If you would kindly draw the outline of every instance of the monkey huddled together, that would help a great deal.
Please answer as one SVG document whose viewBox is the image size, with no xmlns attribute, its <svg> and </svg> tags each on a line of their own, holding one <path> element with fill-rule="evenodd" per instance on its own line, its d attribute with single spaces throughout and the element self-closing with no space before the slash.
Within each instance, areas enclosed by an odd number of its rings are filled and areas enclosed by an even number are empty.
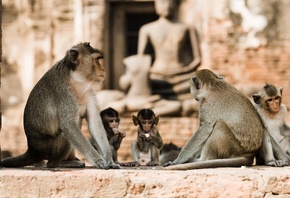
<svg viewBox="0 0 290 198">
<path fill-rule="evenodd" d="M 28 150 L 20 156 L 4 158 L 1 162 L 1 166 L 6 167 L 41 166 L 46 162 L 46 167 L 82 168 L 86 165 L 76 157 L 74 149 L 78 150 L 94 167 L 104 169 L 118 169 L 124 166 L 156 166 L 163 165 L 165 170 L 181 170 L 205 168 L 251 166 L 256 158 L 256 165 L 285 166 L 290 164 L 290 127 L 285 120 L 287 111 L 285 106 L 282 102 L 282 94 L 283 88 L 278 88 L 273 85 L 266 84 L 258 93 L 252 96 L 255 105 L 243 94 L 225 81 L 222 77 L 207 69 L 198 70 L 189 80 L 191 96 L 199 102 L 199 127 L 181 150 L 171 145 L 167 148 L 174 148 L 172 153 L 167 149 L 167 156 L 174 156 L 173 161 L 160 160 L 160 151 L 163 146 L 163 140 L 157 127 L 160 118 L 150 109 L 141 109 L 136 116 L 132 115 L 133 124 L 137 127 L 137 140 L 132 142 L 131 151 L 133 162 L 119 163 L 117 152 L 126 133 L 119 130 L 120 117 L 118 112 L 112 108 L 106 108 L 99 113 L 95 85 L 103 82 L 106 76 L 106 72 L 100 61 L 104 57 L 101 51 L 92 47 L 87 43 L 80 43 L 69 49 L 64 57 L 45 73 L 32 90 L 28 98 L 24 111 L 24 128 L 27 139 Z M 82 119 L 86 119 L 91 137 L 89 141 L 81 132 Z"/>
</svg>

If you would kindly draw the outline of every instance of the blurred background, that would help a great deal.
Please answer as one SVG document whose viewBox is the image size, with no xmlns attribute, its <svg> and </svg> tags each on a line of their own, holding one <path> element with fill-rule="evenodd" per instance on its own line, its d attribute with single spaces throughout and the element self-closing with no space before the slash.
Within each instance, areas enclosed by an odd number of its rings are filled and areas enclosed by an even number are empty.
<svg viewBox="0 0 290 198">
<path fill-rule="evenodd" d="M 137 53 L 138 32 L 141 26 L 158 18 L 155 12 L 153 0 L 9 0 L 2 0 L 2 52 L 1 75 L 1 100 L 2 126 L 0 135 L 2 151 L 10 151 L 12 155 L 18 155 L 26 150 L 26 141 L 22 123 L 24 106 L 30 91 L 43 74 L 57 61 L 63 58 L 67 50 L 72 46 L 80 42 L 90 42 L 93 47 L 101 49 L 105 55 L 104 65 L 108 75 L 101 89 L 118 90 L 120 77 L 124 72 L 123 58 Z M 284 88 L 283 101 L 289 110 L 290 104 L 290 0 L 180 0 L 178 19 L 190 26 L 195 27 L 199 35 L 202 62 L 199 69 L 208 68 L 223 76 L 225 80 L 249 96 L 258 91 L 266 82 Z M 197 127 L 196 114 L 186 116 L 172 117 L 165 117 L 160 120 L 159 129 L 165 143 L 172 142 L 182 147 Z M 119 151 L 120 161 L 130 159 L 130 142 L 136 138 L 136 128 L 129 117 L 121 117 L 121 127 L 127 134 Z M 83 130 L 87 133 L 86 125 Z M 286 121 L 290 119 L 289 114 Z"/>
</svg>

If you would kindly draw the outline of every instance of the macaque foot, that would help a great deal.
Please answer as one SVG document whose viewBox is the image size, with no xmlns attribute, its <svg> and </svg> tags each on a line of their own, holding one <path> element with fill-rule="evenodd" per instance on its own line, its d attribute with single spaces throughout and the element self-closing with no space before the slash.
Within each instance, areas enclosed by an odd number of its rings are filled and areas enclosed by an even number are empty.
<svg viewBox="0 0 290 198">
<path fill-rule="evenodd" d="M 133 162 L 129 162 L 121 163 L 119 164 L 126 167 L 137 167 L 141 165 L 136 161 Z"/>
<path fill-rule="evenodd" d="M 274 161 L 270 161 L 265 165 L 269 166 L 278 167 L 283 167 L 285 165 L 283 161 L 284 160 L 272 160 Z"/>
<path fill-rule="evenodd" d="M 99 160 L 95 163 L 97 164 L 93 166 L 99 169 L 109 169 L 110 167 L 106 161 L 101 159 L 102 160 Z"/>
<path fill-rule="evenodd" d="M 170 161 L 165 163 L 164 162 L 163 167 L 165 167 L 175 165 L 177 164 L 175 163 Z"/>
<path fill-rule="evenodd" d="M 58 167 L 65 168 L 83 168 L 85 167 L 85 163 L 81 161 L 77 160 L 71 160 L 67 161 L 63 161 L 58 164 L 56 164 L 49 162 L 47 163 L 47 167 L 50 168 L 54 168 Z"/>
<path fill-rule="evenodd" d="M 148 166 L 156 166 L 160 165 L 160 163 L 152 161 L 149 162 L 145 165 Z"/>
<path fill-rule="evenodd" d="M 118 164 L 112 162 L 112 163 L 109 164 L 109 167 L 112 169 L 121 169 L 121 166 Z"/>
</svg>

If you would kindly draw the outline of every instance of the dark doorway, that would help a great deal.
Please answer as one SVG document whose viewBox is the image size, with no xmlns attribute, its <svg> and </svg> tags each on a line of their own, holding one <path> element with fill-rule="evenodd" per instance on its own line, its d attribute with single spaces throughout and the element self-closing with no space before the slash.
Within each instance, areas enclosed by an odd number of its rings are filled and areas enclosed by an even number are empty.
<svg viewBox="0 0 290 198">
<path fill-rule="evenodd" d="M 105 29 L 105 65 L 107 68 L 108 77 L 105 83 L 107 89 L 119 89 L 119 80 L 120 76 L 124 73 L 123 59 L 128 56 L 133 55 L 137 53 L 138 41 L 138 33 L 141 26 L 152 21 L 156 20 L 158 17 L 155 11 L 154 5 L 154 1 L 127 1 L 129 0 L 124 1 L 108 0 L 106 6 L 106 11 L 107 13 Z"/>
</svg>

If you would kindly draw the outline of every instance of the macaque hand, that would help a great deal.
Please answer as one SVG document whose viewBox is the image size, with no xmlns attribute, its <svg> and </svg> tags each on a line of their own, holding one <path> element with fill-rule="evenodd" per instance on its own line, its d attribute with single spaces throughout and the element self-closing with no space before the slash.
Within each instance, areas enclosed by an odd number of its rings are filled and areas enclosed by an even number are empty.
<svg viewBox="0 0 290 198">
<path fill-rule="evenodd" d="M 150 136 L 149 133 L 148 133 L 144 131 L 143 131 L 139 133 L 139 137 L 144 140 L 145 140 Z"/>
<path fill-rule="evenodd" d="M 119 135 L 123 138 L 126 137 L 126 133 L 124 132 L 119 131 Z"/>
<path fill-rule="evenodd" d="M 121 133 L 120 132 L 118 128 L 114 128 L 112 129 L 114 133 L 115 134 Z"/>
</svg>

